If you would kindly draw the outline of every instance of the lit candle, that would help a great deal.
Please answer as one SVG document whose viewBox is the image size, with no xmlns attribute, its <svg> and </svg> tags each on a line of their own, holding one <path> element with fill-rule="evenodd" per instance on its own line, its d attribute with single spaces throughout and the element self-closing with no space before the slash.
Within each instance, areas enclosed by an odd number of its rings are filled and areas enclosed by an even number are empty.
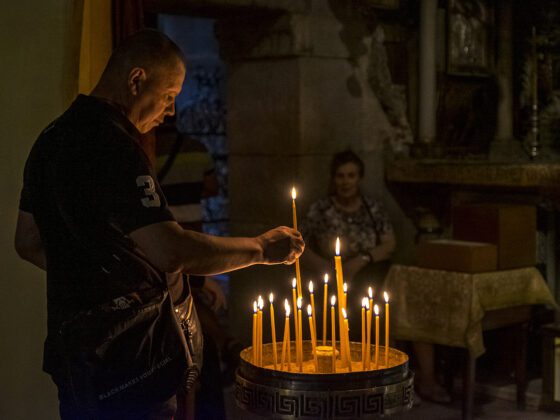
<svg viewBox="0 0 560 420">
<path fill-rule="evenodd" d="M 314 357 L 315 373 L 319 371 L 317 355 L 316 348 L 316 337 L 315 328 L 313 320 L 313 315 L 312 306 L 308 304 L 307 308 L 309 324 L 311 339 L 312 349 L 313 359 Z"/>
<path fill-rule="evenodd" d="M 331 299 L 331 328 L 332 348 L 333 370 L 335 374 L 336 372 L 336 338 L 335 317 L 335 311 L 334 306 L 336 303 L 336 296 L 332 294 Z"/>
<path fill-rule="evenodd" d="M 366 331 L 367 329 L 366 338 L 366 350 L 367 348 L 366 357 L 366 366 L 368 370 L 371 368 L 371 332 L 372 308 L 370 305 L 370 301 L 372 300 L 368 300 L 367 303 L 366 310 L 367 308 L 367 324 Z"/>
<path fill-rule="evenodd" d="M 346 359 L 344 341 L 344 322 L 342 314 L 343 302 L 343 275 L 342 264 L 340 254 L 340 240 L 337 236 L 335 247 L 335 258 L 334 256 L 337 287 L 338 305 L 339 334 L 341 344 L 341 358 L 344 364 L 346 363 Z"/>
<path fill-rule="evenodd" d="M 297 193 L 295 187 L 292 187 L 291 196 L 292 194 L 292 203 L 293 223 L 293 227 L 296 231 L 298 229 L 297 218 L 296 204 L 295 199 L 296 201 Z M 295 262 L 295 266 L 297 283 L 297 296 L 300 297 L 302 296 L 301 278 L 300 271 L 299 258 L 296 258 Z"/>
<path fill-rule="evenodd" d="M 285 357 L 287 351 L 288 357 L 288 370 L 290 370 L 291 359 L 290 352 L 291 354 L 290 343 L 290 327 L 289 323 L 290 313 L 290 308 L 287 298 L 284 303 L 286 316 L 285 320 L 284 329 L 284 334 L 282 347 L 281 364 L 281 369 L 284 369 Z"/>
<path fill-rule="evenodd" d="M 366 316 L 365 312 L 366 310 L 366 306 L 368 302 L 368 300 L 365 296 L 362 300 L 362 309 L 361 313 L 362 317 L 362 321 L 361 326 L 362 330 L 362 334 L 361 338 L 362 338 L 361 344 L 362 350 L 362 369 L 365 370 L 366 368 Z"/>
<path fill-rule="evenodd" d="M 327 335 L 327 306 L 328 284 L 329 278 L 328 274 L 324 274 L 324 293 L 323 314 L 323 340 L 322 345 L 326 347 Z"/>
<path fill-rule="evenodd" d="M 274 309 L 273 304 L 274 296 L 271 292 L 269 296 L 270 308 L 271 326 L 272 334 L 273 356 L 273 362 L 274 368 L 276 371 L 277 367 L 277 351 L 275 323 Z"/>
<path fill-rule="evenodd" d="M 387 292 L 384 292 L 385 308 L 385 367 L 388 367 L 388 361 L 389 341 L 389 319 L 390 315 L 389 310 L 389 297 Z"/>
<path fill-rule="evenodd" d="M 258 306 L 258 360 L 259 366 L 262 366 L 263 360 L 262 361 L 263 347 L 263 340 L 262 317 L 262 313 L 264 306 L 264 301 L 260 295 L 259 295 L 257 300 Z"/>
<path fill-rule="evenodd" d="M 292 293 L 294 312 L 294 331 L 295 341 L 296 359 L 296 363 L 298 363 L 299 359 L 299 335 L 298 324 L 297 301 L 297 297 L 296 286 L 297 282 L 295 277 L 292 280 Z"/>
<path fill-rule="evenodd" d="M 316 314 L 314 296 L 314 286 L 312 281 L 310 281 L 308 287 L 310 295 L 310 298 L 313 315 L 314 330 L 316 333 Z"/>
<path fill-rule="evenodd" d="M 343 304 L 345 309 L 347 310 L 347 298 L 348 286 L 346 282 L 344 282 L 343 285 L 343 290 L 344 302 Z"/>
<path fill-rule="evenodd" d="M 379 308 L 377 304 L 374 305 L 375 321 L 375 351 L 374 364 L 376 369 L 378 369 L 379 365 L 378 366 L 379 354 Z"/>
<path fill-rule="evenodd" d="M 373 309 L 373 290 L 371 286 L 367 288 L 369 289 L 368 290 L 369 304 L 370 309 Z"/>
<path fill-rule="evenodd" d="M 298 316 L 298 326 L 299 348 L 299 358 L 298 363 L 299 367 L 299 371 L 302 372 L 303 353 L 302 352 L 302 312 L 302 298 L 298 296 L 297 300 Z"/>
<path fill-rule="evenodd" d="M 258 352 L 257 345 L 257 313 L 258 309 L 257 305 L 257 301 L 253 301 L 253 321 L 252 342 L 253 364 L 257 365 L 257 356 Z"/>
<path fill-rule="evenodd" d="M 348 339 L 345 339 L 345 343 L 347 358 L 347 365 L 350 373 L 351 371 L 352 373 L 351 359 L 351 355 L 349 341 Z M 348 337 L 349 331 L 349 326 L 347 317 L 347 313 L 345 308 L 342 308 L 342 313 L 344 320 L 344 324 L 345 336 Z"/>
</svg>

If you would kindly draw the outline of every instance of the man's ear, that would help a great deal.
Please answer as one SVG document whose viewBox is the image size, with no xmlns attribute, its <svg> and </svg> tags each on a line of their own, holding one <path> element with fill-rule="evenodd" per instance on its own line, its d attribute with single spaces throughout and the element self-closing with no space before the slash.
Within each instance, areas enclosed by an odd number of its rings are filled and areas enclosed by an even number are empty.
<svg viewBox="0 0 560 420">
<path fill-rule="evenodd" d="M 129 72 L 127 84 L 130 93 L 134 96 L 138 95 L 142 89 L 144 84 L 146 80 L 146 73 L 144 69 L 140 67 L 135 67 Z"/>
</svg>

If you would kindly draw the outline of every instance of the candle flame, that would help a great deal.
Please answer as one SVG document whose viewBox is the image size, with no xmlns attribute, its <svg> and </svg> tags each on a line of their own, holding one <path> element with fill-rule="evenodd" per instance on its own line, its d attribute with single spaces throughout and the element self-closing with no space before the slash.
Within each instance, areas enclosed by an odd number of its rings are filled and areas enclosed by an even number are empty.
<svg viewBox="0 0 560 420">
<path fill-rule="evenodd" d="M 379 314 L 379 308 L 377 304 L 375 304 L 374 307 L 374 312 L 377 317 Z"/>
<path fill-rule="evenodd" d="M 362 300 L 362 307 L 365 308 L 366 308 L 366 307 L 368 304 L 368 300 L 365 296 Z"/>
<path fill-rule="evenodd" d="M 290 315 L 290 306 L 288 302 L 288 299 L 285 299 L 284 306 L 285 307 L 286 317 L 289 317 Z"/>
<path fill-rule="evenodd" d="M 373 290 L 371 286 L 369 287 L 368 288 L 368 295 L 371 300 L 373 297 Z"/>
<path fill-rule="evenodd" d="M 329 280 L 329 276 L 326 272 L 324 275 L 324 283 L 327 284 L 328 284 Z"/>
<path fill-rule="evenodd" d="M 331 304 L 333 307 L 336 303 L 336 297 L 337 296 L 333 295 L 331 297 Z"/>
<path fill-rule="evenodd" d="M 314 290 L 313 282 L 311 280 L 309 283 L 309 286 L 308 286 L 310 294 L 313 294 Z"/>
<path fill-rule="evenodd" d="M 253 303 L 253 307 L 254 313 L 257 313 L 258 307 L 257 308 L 257 303 L 256 299 Z"/>
<path fill-rule="evenodd" d="M 307 309 L 308 316 L 311 317 L 312 315 L 312 308 L 310 304 L 308 304 Z"/>
<path fill-rule="evenodd" d="M 347 293 L 348 287 L 346 282 L 344 283 L 343 284 L 343 292 L 346 293 Z"/>
<path fill-rule="evenodd" d="M 295 289 L 297 285 L 297 281 L 295 277 L 292 280 L 292 288 Z"/>
<path fill-rule="evenodd" d="M 347 313 L 345 308 L 341 308 L 343 317 L 346 321 L 347 318 Z"/>
<path fill-rule="evenodd" d="M 274 296 L 273 293 L 270 293 L 269 296 L 269 300 L 271 304 L 272 304 L 274 300 Z"/>
<path fill-rule="evenodd" d="M 262 310 L 264 307 L 264 301 L 261 295 L 259 295 L 258 298 L 258 304 L 259 310 L 263 311 Z"/>
<path fill-rule="evenodd" d="M 335 252 L 336 256 L 339 256 L 340 254 L 340 240 L 338 236 L 336 239 Z"/>
<path fill-rule="evenodd" d="M 384 299 L 387 304 L 389 300 L 389 296 L 387 292 L 384 292 Z"/>
<path fill-rule="evenodd" d="M 293 200 L 295 200 L 297 196 L 297 193 L 295 187 L 292 187 L 291 194 Z"/>
<path fill-rule="evenodd" d="M 366 309 L 369 311 L 370 310 L 370 306 L 369 301 L 370 300 L 366 299 Z"/>
<path fill-rule="evenodd" d="M 302 298 L 300 297 L 298 297 L 296 303 L 297 301 L 297 305 L 299 311 L 302 307 Z"/>
</svg>

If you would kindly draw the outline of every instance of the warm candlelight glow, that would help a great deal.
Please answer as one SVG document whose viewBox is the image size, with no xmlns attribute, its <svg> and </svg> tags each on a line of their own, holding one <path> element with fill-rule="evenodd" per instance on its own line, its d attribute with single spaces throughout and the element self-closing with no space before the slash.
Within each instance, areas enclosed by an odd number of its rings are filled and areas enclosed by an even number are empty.
<svg viewBox="0 0 560 420">
<path fill-rule="evenodd" d="M 271 332 L 271 333 L 273 352 L 273 364 L 275 371 L 277 368 L 277 355 L 276 334 L 275 319 L 274 312 L 274 308 L 273 304 L 274 298 L 273 292 L 269 294 L 270 310 Z"/>
<path fill-rule="evenodd" d="M 331 301 L 331 331 L 332 353 L 332 360 L 333 372 L 337 373 L 336 372 L 336 338 L 335 315 L 335 311 L 334 306 L 336 302 L 336 296 L 332 294 Z"/>
<path fill-rule="evenodd" d="M 365 296 L 362 300 L 362 306 L 361 317 L 362 315 L 361 324 L 361 338 L 362 360 L 362 369 L 365 370 L 366 368 L 366 351 L 367 353 L 366 344 L 366 307 L 368 304 L 368 300 Z"/>
<path fill-rule="evenodd" d="M 253 323 L 252 328 L 253 326 L 252 335 L 252 346 L 253 360 L 253 364 L 257 365 L 257 356 L 258 352 L 257 345 L 257 327 L 258 329 L 257 320 L 257 313 L 258 309 L 257 307 L 257 303 L 256 299 L 253 303 Z"/>
<path fill-rule="evenodd" d="M 315 293 L 314 292 L 314 288 L 313 283 L 314 282 L 310 281 L 308 287 L 310 295 L 311 294 Z"/>
<path fill-rule="evenodd" d="M 387 292 L 384 292 L 385 308 L 385 346 L 384 359 L 385 365 L 387 368 L 388 364 L 389 341 L 389 296 Z"/>
<path fill-rule="evenodd" d="M 327 314 L 328 282 L 329 278 L 328 274 L 325 273 L 324 278 L 324 288 L 323 309 L 323 341 L 321 345 L 326 346 L 327 334 Z"/>
<path fill-rule="evenodd" d="M 336 238 L 335 251 L 335 255 L 338 256 L 340 255 L 340 241 L 339 237 Z"/>
<path fill-rule="evenodd" d="M 297 193 L 295 187 L 292 187 L 291 194 L 293 200 L 295 200 L 297 197 Z"/>
<path fill-rule="evenodd" d="M 374 305 L 375 321 L 375 349 L 374 364 L 376 369 L 380 368 L 379 367 L 379 308 L 377 304 Z"/>
</svg>

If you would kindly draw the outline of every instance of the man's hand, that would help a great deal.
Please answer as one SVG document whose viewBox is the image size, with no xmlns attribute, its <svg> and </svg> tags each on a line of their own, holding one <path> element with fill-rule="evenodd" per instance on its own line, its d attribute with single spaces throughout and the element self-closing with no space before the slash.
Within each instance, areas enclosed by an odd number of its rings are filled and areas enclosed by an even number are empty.
<svg viewBox="0 0 560 420">
<path fill-rule="evenodd" d="M 300 233 L 292 228 L 281 226 L 266 232 L 257 238 L 262 248 L 262 256 L 264 264 L 292 264 L 303 252 L 305 245 Z"/>
<path fill-rule="evenodd" d="M 210 277 L 205 277 L 205 280 L 203 284 L 201 291 L 208 296 L 212 303 L 211 310 L 216 311 L 222 308 L 226 309 L 227 305 L 226 298 L 221 287 L 215 280 Z"/>
</svg>

